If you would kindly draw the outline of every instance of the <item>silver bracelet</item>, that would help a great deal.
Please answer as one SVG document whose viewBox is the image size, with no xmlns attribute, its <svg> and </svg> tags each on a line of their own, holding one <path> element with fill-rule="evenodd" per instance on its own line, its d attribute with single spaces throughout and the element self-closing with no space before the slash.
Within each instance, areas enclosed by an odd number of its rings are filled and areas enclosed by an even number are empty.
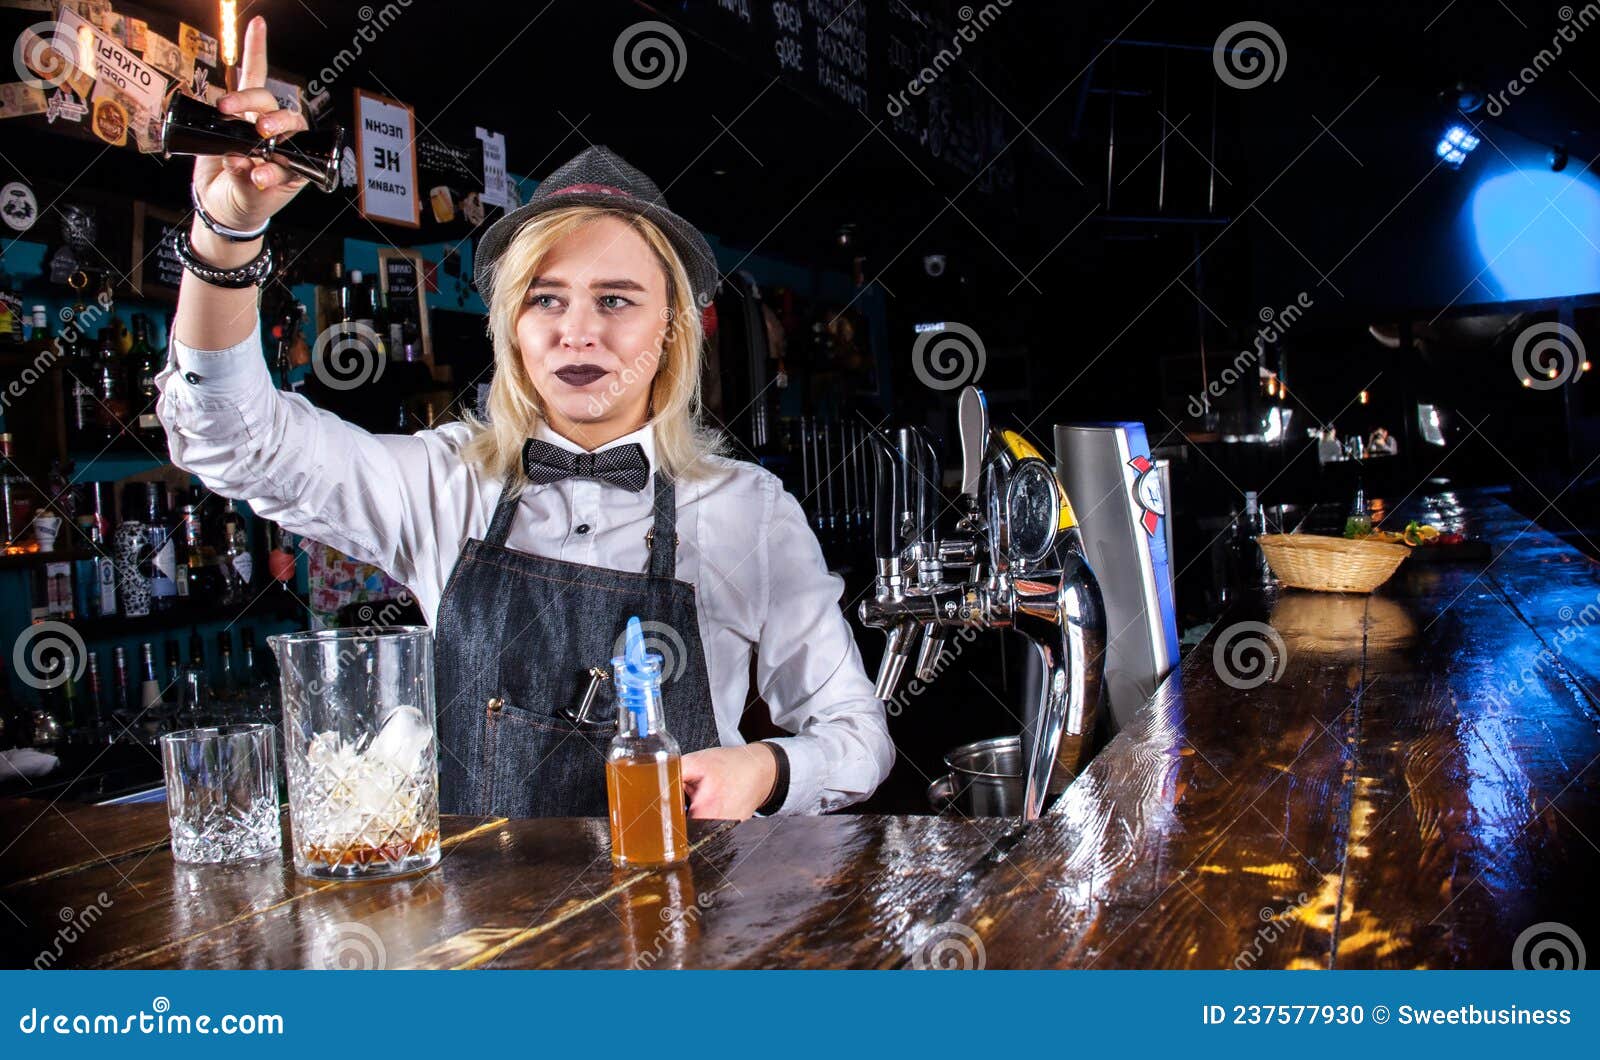
<svg viewBox="0 0 1600 1060">
<path fill-rule="evenodd" d="M 197 190 L 191 182 L 191 199 L 194 211 L 205 227 L 217 235 L 231 242 L 248 242 L 264 235 L 270 225 L 270 218 L 257 229 L 252 231 L 239 230 L 223 225 L 210 216 L 202 206 Z"/>
</svg>

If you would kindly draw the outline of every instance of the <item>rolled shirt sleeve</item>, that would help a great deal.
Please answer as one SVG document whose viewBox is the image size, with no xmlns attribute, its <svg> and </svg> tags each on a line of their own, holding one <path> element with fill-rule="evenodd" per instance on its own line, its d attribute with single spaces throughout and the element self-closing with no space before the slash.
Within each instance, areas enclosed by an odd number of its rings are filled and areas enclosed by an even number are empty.
<svg viewBox="0 0 1600 1060">
<path fill-rule="evenodd" d="M 844 581 L 828 570 L 820 547 L 799 503 L 774 475 L 768 481 L 775 494 L 766 538 L 768 595 L 767 610 L 756 653 L 756 684 L 771 711 L 774 723 L 795 735 L 771 740 L 782 746 L 790 759 L 790 788 L 779 814 L 825 813 L 858 802 L 870 795 L 887 776 L 895 758 L 883 707 L 865 670 L 850 625 L 840 605 Z"/>
<path fill-rule="evenodd" d="M 430 495 L 460 469 L 460 461 L 437 431 L 410 435 L 374 435 L 314 406 L 301 395 L 277 391 L 266 368 L 259 328 L 239 344 L 221 351 L 198 350 L 172 339 L 168 364 L 157 377 L 157 414 L 166 431 L 172 460 L 218 494 L 246 501 L 253 511 L 290 531 L 333 546 L 355 558 L 377 566 L 428 601 L 436 601 L 442 588 L 436 585 L 439 549 L 459 547 L 460 528 L 426 518 L 435 508 Z"/>
</svg>

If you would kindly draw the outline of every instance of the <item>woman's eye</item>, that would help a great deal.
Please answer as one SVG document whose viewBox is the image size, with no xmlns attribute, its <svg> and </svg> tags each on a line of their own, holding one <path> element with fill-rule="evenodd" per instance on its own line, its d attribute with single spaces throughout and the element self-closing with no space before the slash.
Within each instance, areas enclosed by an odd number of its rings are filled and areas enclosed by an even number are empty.
<svg viewBox="0 0 1600 1060">
<path fill-rule="evenodd" d="M 555 301 L 555 296 L 548 294 L 529 293 L 527 304 L 528 305 L 544 309 L 551 308 Z"/>
<path fill-rule="evenodd" d="M 628 299 L 619 295 L 606 295 L 601 297 L 601 303 L 605 309 L 620 309 L 633 303 Z"/>
</svg>

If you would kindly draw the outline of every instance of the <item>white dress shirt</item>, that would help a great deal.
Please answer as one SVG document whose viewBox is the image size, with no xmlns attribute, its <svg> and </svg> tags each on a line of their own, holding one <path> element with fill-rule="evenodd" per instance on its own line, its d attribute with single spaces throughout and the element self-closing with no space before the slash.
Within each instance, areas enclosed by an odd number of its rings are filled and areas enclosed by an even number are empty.
<svg viewBox="0 0 1600 1060">
<path fill-rule="evenodd" d="M 466 540 L 485 536 L 503 486 L 461 456 L 470 428 L 458 422 L 410 435 L 374 435 L 273 386 L 261 350 L 260 332 L 221 352 L 196 350 L 173 339 L 168 365 L 158 376 L 158 416 L 166 429 L 173 462 L 222 496 L 244 500 L 262 517 L 380 568 L 411 589 L 431 625 L 449 575 Z M 829 571 L 800 505 L 774 474 L 750 462 L 711 456 L 705 475 L 677 479 L 677 577 L 694 585 L 719 740 L 725 747 L 744 743 L 737 729 L 748 693 L 751 651 L 756 651 L 755 681 L 778 726 L 796 735 L 777 739 L 791 760 L 790 790 L 779 813 L 823 813 L 863 799 L 886 777 L 894 757 L 884 715 L 840 605 L 843 581 Z M 645 531 L 653 524 L 652 487 L 636 493 L 597 480 L 574 478 L 526 488 L 506 543 L 509 548 L 565 561 L 627 571 L 647 570 Z M 638 442 L 655 468 L 653 428 L 648 426 L 599 448 Z M 573 451 L 581 448 L 545 427 L 539 437 Z"/>
</svg>

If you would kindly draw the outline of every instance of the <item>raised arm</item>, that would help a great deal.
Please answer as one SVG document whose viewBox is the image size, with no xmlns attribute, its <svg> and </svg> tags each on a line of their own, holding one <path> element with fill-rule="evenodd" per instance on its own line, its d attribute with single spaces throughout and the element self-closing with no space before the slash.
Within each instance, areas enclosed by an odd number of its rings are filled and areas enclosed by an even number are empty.
<svg viewBox="0 0 1600 1060">
<path fill-rule="evenodd" d="M 375 436 L 272 386 L 262 355 L 256 285 L 235 289 L 212 285 L 185 270 L 174 320 L 170 363 L 157 379 L 162 394 L 156 411 L 166 429 L 173 461 L 222 495 L 248 501 L 257 513 L 381 568 L 428 600 L 437 595 L 437 552 L 467 527 L 472 514 L 459 505 L 435 504 L 435 493 L 463 474 L 453 436 L 440 433 Z M 206 214 L 221 226 L 245 233 L 261 229 L 307 182 L 273 163 L 259 164 L 243 156 L 195 158 L 194 191 Z M 257 15 L 247 26 L 239 89 L 220 98 L 221 111 L 253 119 L 261 136 L 281 136 L 308 127 L 299 113 L 281 110 L 264 84 L 267 69 L 265 20 Z M 196 216 L 189 231 L 193 253 L 205 263 L 223 269 L 240 267 L 262 252 L 262 237 L 236 242 L 215 233 Z"/>
</svg>

